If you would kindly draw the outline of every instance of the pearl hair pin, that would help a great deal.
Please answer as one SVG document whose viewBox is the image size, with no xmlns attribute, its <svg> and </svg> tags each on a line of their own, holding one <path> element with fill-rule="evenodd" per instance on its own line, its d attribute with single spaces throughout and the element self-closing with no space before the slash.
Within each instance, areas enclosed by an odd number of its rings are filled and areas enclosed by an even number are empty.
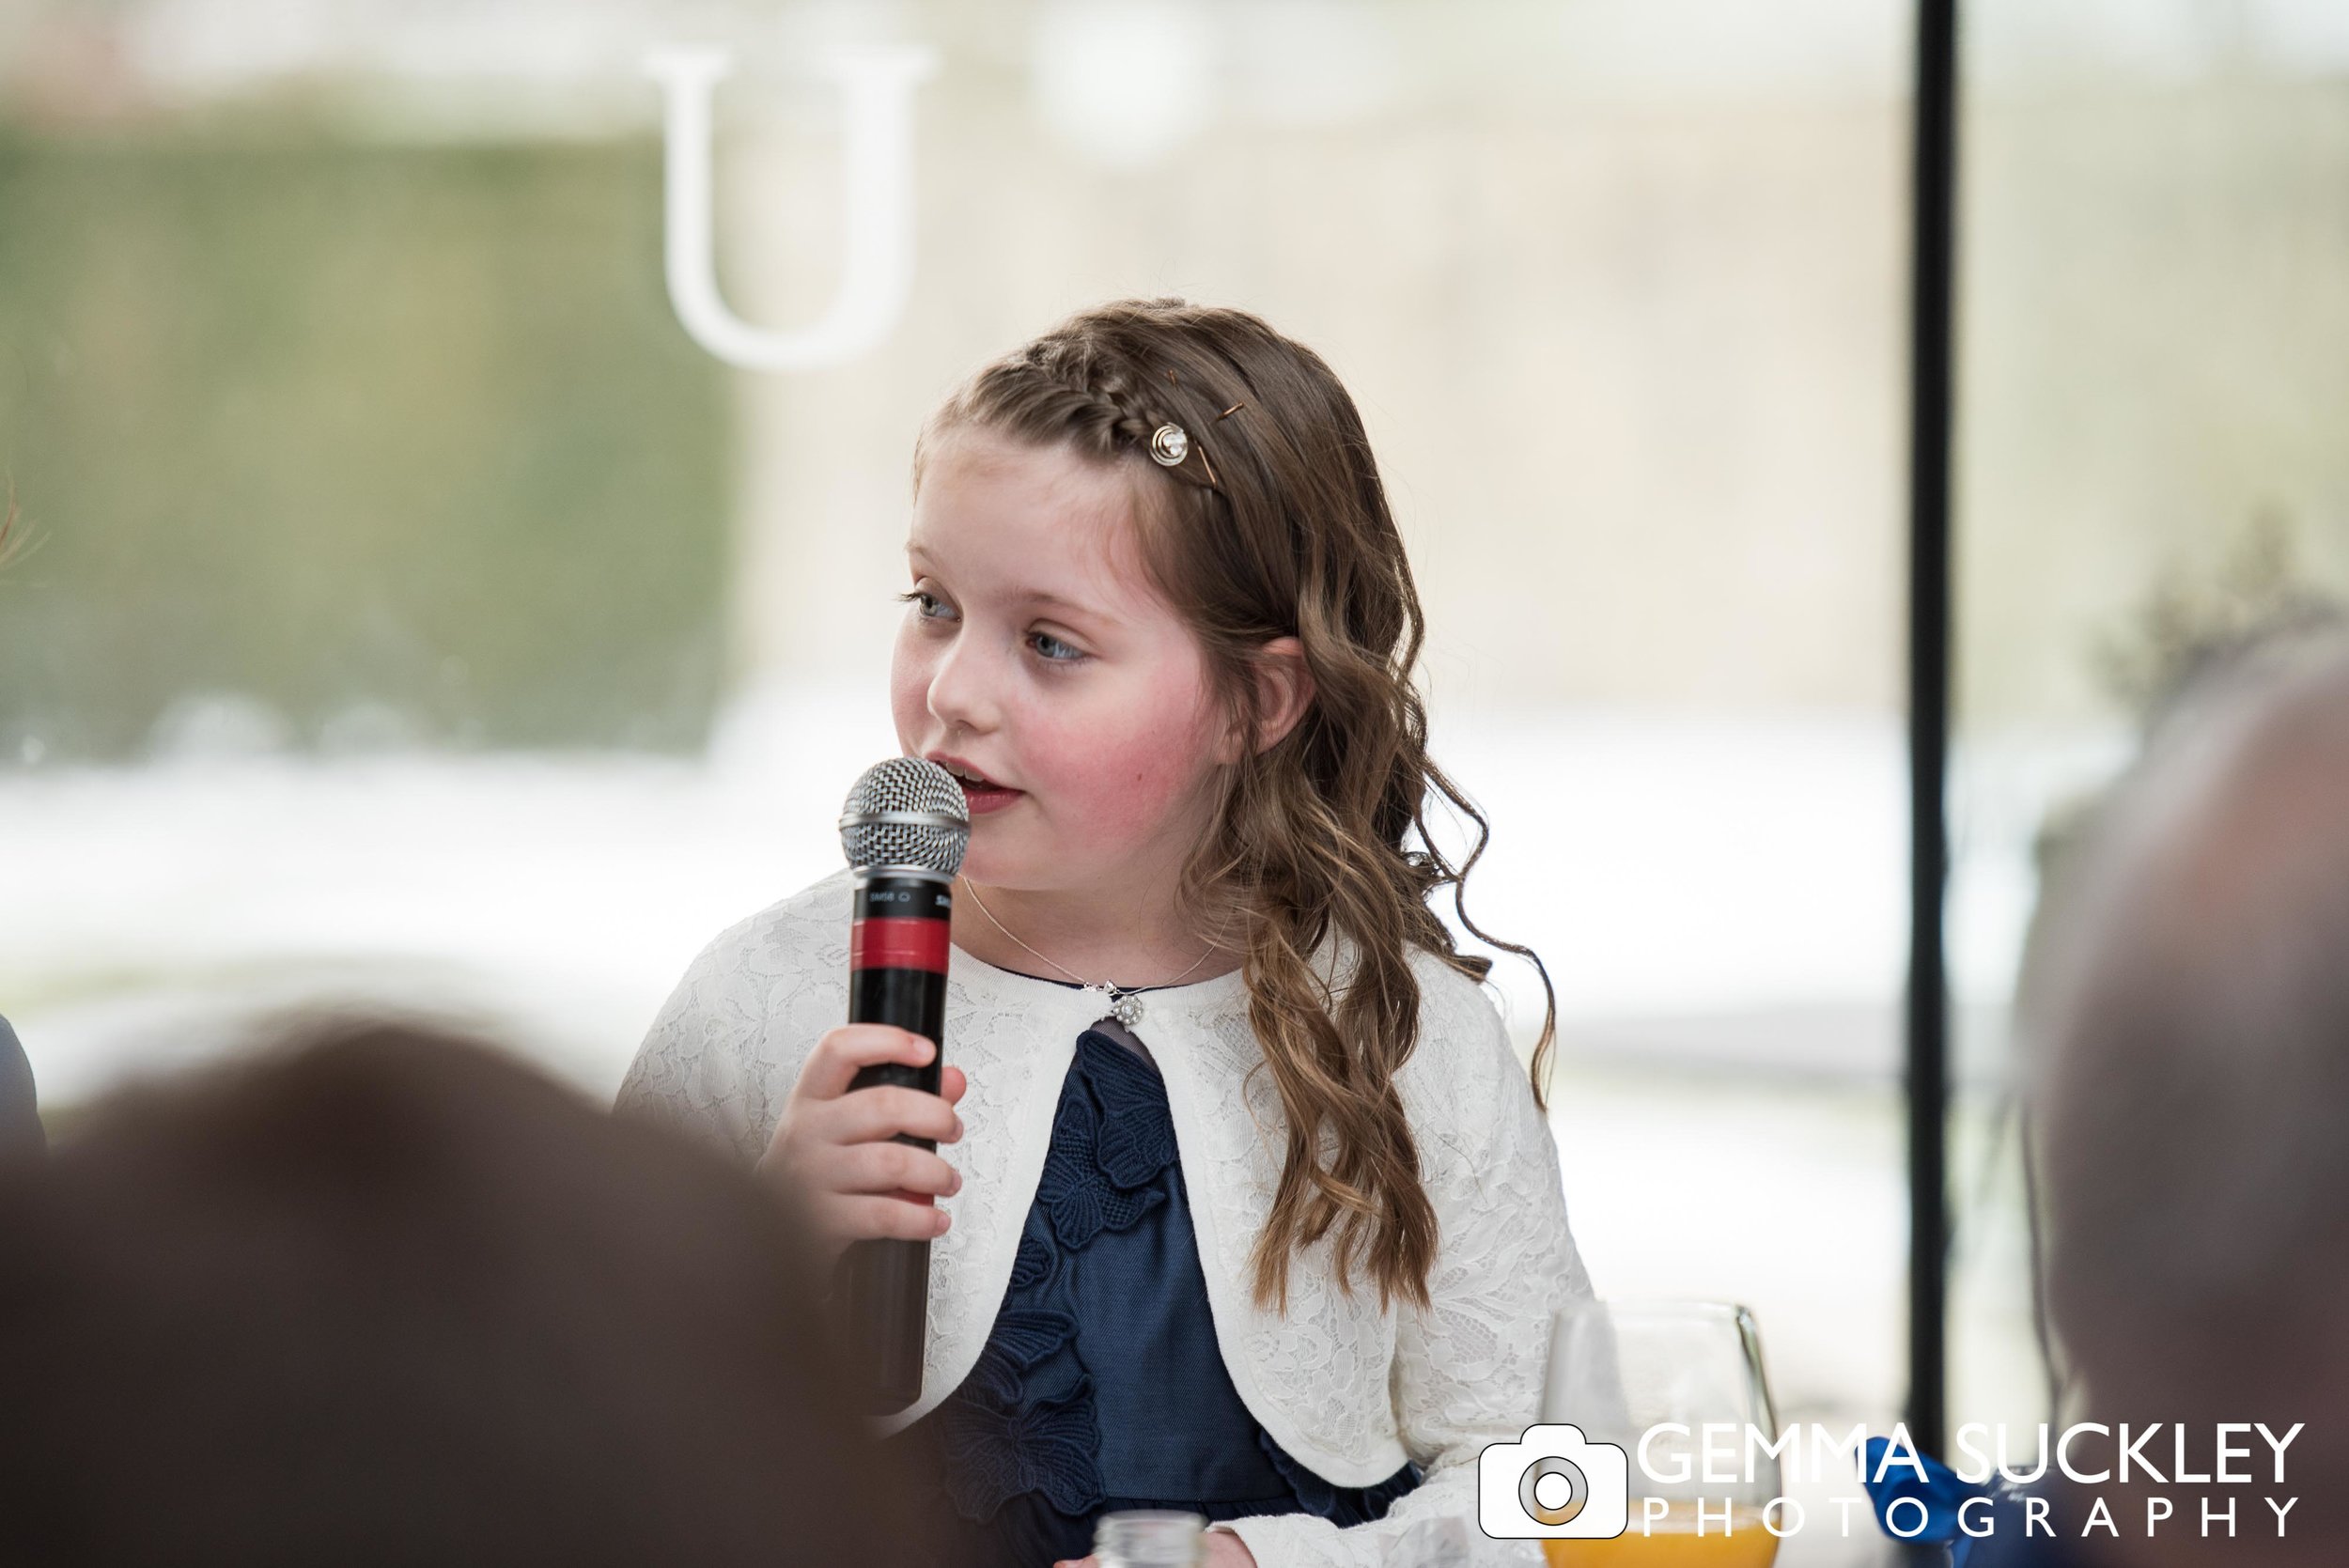
<svg viewBox="0 0 2349 1568">
<path fill-rule="evenodd" d="M 1147 449 L 1152 459 L 1163 467 L 1179 468 L 1192 452 L 1193 442 L 1187 430 L 1177 423 L 1166 422 L 1157 427 L 1151 434 Z M 1220 491 L 1221 483 L 1203 447 L 1198 453 L 1209 487 Z M 1235 402 L 1217 415 L 1212 423 L 1219 423 L 1247 406 L 1243 400 Z M 1163 372 L 1172 386 L 1181 386 L 1180 380 L 1171 368 Z"/>
</svg>

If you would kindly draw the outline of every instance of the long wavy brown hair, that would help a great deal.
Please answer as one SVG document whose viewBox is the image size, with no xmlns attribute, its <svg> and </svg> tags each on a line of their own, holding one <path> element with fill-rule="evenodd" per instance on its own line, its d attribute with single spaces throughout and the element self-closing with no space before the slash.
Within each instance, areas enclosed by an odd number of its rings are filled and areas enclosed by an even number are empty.
<svg viewBox="0 0 2349 1568">
<path fill-rule="evenodd" d="M 1541 1106 L 1555 1032 L 1555 996 L 1538 955 L 1484 933 L 1466 915 L 1463 884 L 1490 839 L 1486 818 L 1428 755 L 1425 708 L 1411 681 L 1424 629 L 1411 571 L 1355 405 L 1324 360 L 1250 313 L 1164 298 L 1118 301 L 1081 312 L 972 376 L 931 417 L 914 449 L 917 487 L 926 452 L 948 430 L 972 426 L 1029 443 L 1063 445 L 1132 475 L 1146 571 L 1203 642 L 1214 696 L 1242 736 L 1258 733 L 1257 661 L 1267 642 L 1296 636 L 1315 687 L 1307 713 L 1282 739 L 1222 770 L 1218 827 L 1185 864 L 1179 898 L 1200 930 L 1229 917 L 1229 940 L 1241 949 L 1252 1019 L 1285 1114 L 1285 1165 L 1253 1258 L 1255 1300 L 1283 1312 L 1295 1252 L 1331 1236 L 1335 1277 L 1349 1293 L 1358 1269 L 1377 1282 L 1382 1308 L 1397 1296 L 1424 1305 L 1438 1229 L 1395 1077 L 1417 1047 L 1421 991 L 1408 956 L 1416 946 L 1481 982 L 1492 960 L 1460 953 L 1428 899 L 1448 885 L 1462 925 L 1486 942 L 1532 961 L 1547 999 L 1530 1077 Z M 1426 830 L 1433 794 L 1476 823 L 1475 846 L 1455 867 Z M 1188 433 L 1188 451 L 1171 467 L 1152 458 L 1153 433 L 1171 422 Z M 1315 957 L 1333 931 L 1352 944 L 1347 973 Z"/>
</svg>

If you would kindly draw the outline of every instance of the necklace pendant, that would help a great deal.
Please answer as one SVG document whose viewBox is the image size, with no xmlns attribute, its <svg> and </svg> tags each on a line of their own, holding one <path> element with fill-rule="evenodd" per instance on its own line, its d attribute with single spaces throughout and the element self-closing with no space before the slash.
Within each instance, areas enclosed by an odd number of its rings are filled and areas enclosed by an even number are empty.
<svg viewBox="0 0 2349 1568">
<path fill-rule="evenodd" d="M 1143 1015 L 1143 1004 L 1140 996 L 1133 994 L 1117 995 L 1113 993 L 1112 1015 L 1120 1024 L 1130 1030 L 1138 1024 Z"/>
</svg>

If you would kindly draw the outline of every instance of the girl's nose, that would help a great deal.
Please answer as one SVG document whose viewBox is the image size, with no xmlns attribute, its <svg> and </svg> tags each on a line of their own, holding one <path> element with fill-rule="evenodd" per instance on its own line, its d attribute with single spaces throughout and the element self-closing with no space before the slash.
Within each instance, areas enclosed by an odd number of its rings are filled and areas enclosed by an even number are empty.
<svg viewBox="0 0 2349 1568">
<path fill-rule="evenodd" d="M 932 672 L 927 697 L 929 710 L 944 724 L 984 733 L 996 727 L 1000 709 L 993 694 L 996 675 L 984 654 L 973 647 L 971 638 L 957 637 Z"/>
</svg>

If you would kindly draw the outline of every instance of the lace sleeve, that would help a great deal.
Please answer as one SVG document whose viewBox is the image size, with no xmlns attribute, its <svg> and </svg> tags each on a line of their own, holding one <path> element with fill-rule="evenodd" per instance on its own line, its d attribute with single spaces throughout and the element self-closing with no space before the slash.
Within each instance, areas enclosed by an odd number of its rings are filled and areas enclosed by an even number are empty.
<svg viewBox="0 0 2349 1568">
<path fill-rule="evenodd" d="M 698 955 L 658 1015 L 626 1073 L 615 1098 L 614 1112 L 666 1123 L 744 1165 L 754 1163 L 763 1151 L 767 1129 L 775 1120 L 767 1102 L 767 1085 L 752 1062 L 765 1024 L 754 988 L 742 985 L 741 925 L 722 934 Z"/>
<path fill-rule="evenodd" d="M 1423 1162 L 1441 1229 L 1427 1310 L 1400 1307 L 1391 1387 L 1402 1440 L 1423 1480 L 1379 1521 L 1342 1529 L 1316 1516 L 1299 1514 L 1235 1520 L 1216 1527 L 1240 1535 L 1261 1568 L 1402 1568 L 1418 1564 L 1539 1565 L 1539 1543 L 1487 1538 L 1477 1523 L 1477 1459 L 1487 1444 L 1515 1441 L 1537 1420 L 1552 1315 L 1565 1300 L 1593 1293 L 1569 1229 L 1556 1147 L 1498 1015 L 1479 992 L 1473 1017 L 1461 1017 L 1450 1040 L 1423 1039 L 1419 1048 L 1448 1048 L 1446 1061 L 1458 1063 L 1459 1093 L 1441 1126 L 1423 1140 Z"/>
</svg>

